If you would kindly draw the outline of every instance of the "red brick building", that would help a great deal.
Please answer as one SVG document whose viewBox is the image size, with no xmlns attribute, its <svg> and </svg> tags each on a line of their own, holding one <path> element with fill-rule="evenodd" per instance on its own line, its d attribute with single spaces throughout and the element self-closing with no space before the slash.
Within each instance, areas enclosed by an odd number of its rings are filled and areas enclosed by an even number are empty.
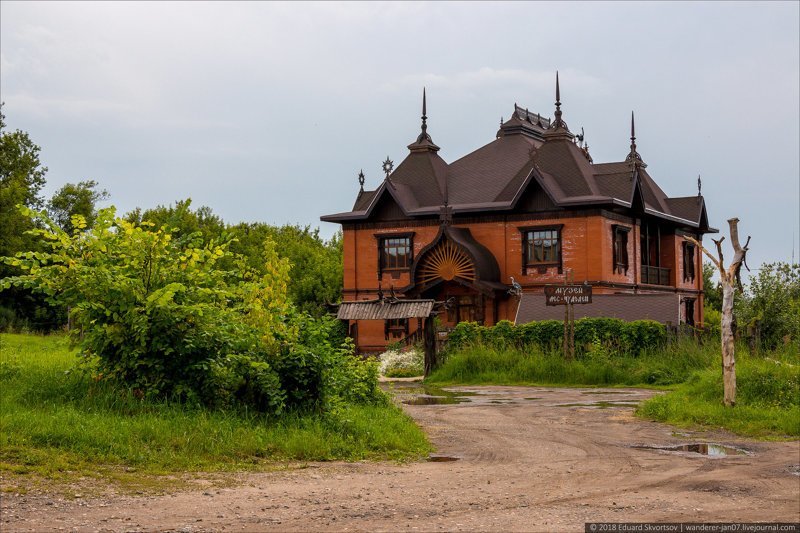
<svg viewBox="0 0 800 533">
<path fill-rule="evenodd" d="M 502 123 L 493 141 L 451 163 L 444 162 L 428 132 L 424 94 L 421 133 L 409 147 L 409 155 L 393 170 L 389 161 L 385 162 L 386 180 L 374 191 L 360 190 L 351 211 L 321 217 L 323 221 L 342 223 L 344 239 L 344 301 L 370 300 L 393 291 L 398 298 L 451 300 L 450 311 L 439 316 L 445 327 L 465 320 L 491 325 L 504 318 L 518 323 L 562 316 L 563 310 L 544 306 L 543 285 L 563 282 L 570 271 L 576 283 L 591 283 L 596 302 L 576 308 L 576 316 L 616 316 L 627 320 L 649 318 L 665 322 L 693 324 L 702 321 L 702 260 L 699 252 L 681 237 L 687 234 L 700 240 L 703 234 L 717 231 L 709 227 L 704 200 L 699 191 L 695 196 L 669 198 L 651 177 L 636 148 L 632 114 L 630 151 L 622 162 L 594 163 L 581 137 L 572 133 L 563 118 L 557 79 L 555 119 L 551 120 L 516 106 L 510 119 Z M 351 320 L 351 331 L 361 352 L 382 351 L 387 344 L 413 334 L 419 325 L 412 320 Z M 514 281 L 521 286 L 521 296 L 513 288 Z"/>
</svg>

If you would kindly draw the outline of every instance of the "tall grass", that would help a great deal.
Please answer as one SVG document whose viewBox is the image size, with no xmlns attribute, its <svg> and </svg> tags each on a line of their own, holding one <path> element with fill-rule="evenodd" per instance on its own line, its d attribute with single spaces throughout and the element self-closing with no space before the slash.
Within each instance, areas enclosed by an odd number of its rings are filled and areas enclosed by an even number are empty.
<svg viewBox="0 0 800 533">
<path fill-rule="evenodd" d="M 800 436 L 800 359 L 795 348 L 789 347 L 768 353 L 766 356 L 749 354 L 745 349 L 737 349 L 737 402 L 734 408 L 723 407 L 723 391 L 722 372 L 718 365 L 696 372 L 684 383 L 667 395 L 653 397 L 639 407 L 638 414 L 644 417 L 685 427 L 697 425 L 703 426 L 722 427 L 743 435 L 762 437 Z"/>
<path fill-rule="evenodd" d="M 430 447 L 422 431 L 400 410 L 389 403 L 379 406 L 346 404 L 327 414 L 291 414 L 278 418 L 269 418 L 253 412 L 212 410 L 168 402 L 154 403 L 141 400 L 129 391 L 117 390 L 94 380 L 75 366 L 77 358 L 63 337 L 40 337 L 25 335 L 0 335 L 0 470 L 22 473 L 33 471 L 50 476 L 66 471 L 86 469 L 95 464 L 128 466 L 155 473 L 191 470 L 233 470 L 256 467 L 277 460 L 301 461 L 345 459 L 404 459 L 418 457 L 428 452 Z"/>
<path fill-rule="evenodd" d="M 448 355 L 443 365 L 429 377 L 429 381 L 439 383 L 494 384 L 585 385 L 670 385 L 684 381 L 695 371 L 709 367 L 716 359 L 715 348 L 685 340 L 670 346 L 666 351 L 646 351 L 635 357 L 614 354 L 601 344 L 594 344 L 583 357 L 568 362 L 559 351 L 545 351 L 535 345 L 522 349 L 514 347 L 501 348 L 478 344 L 469 346 Z"/>
</svg>

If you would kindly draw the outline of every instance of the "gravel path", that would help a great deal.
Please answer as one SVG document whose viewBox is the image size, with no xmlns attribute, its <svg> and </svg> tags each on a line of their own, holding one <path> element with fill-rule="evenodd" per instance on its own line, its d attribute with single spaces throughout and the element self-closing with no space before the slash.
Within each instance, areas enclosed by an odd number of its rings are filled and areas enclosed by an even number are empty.
<svg viewBox="0 0 800 533">
<path fill-rule="evenodd" d="M 668 426 L 634 419 L 632 406 L 655 393 L 636 389 L 565 389 L 534 387 L 478 387 L 448 389 L 468 393 L 465 403 L 403 406 L 429 434 L 441 461 L 399 465 L 383 463 L 316 463 L 302 470 L 238 475 L 230 488 L 185 491 L 157 496 L 118 496 L 66 499 L 40 494 L 2 495 L 2 531 L 130 531 L 153 530 L 194 531 L 582 531 L 586 521 L 725 521 L 800 521 L 800 442 L 756 442 L 720 432 L 679 432 Z M 716 457 L 636 446 L 662 446 L 710 441 L 745 450 L 747 454 Z M 395 385 L 398 400 L 419 398 L 418 384 L 404 383 Z"/>
</svg>

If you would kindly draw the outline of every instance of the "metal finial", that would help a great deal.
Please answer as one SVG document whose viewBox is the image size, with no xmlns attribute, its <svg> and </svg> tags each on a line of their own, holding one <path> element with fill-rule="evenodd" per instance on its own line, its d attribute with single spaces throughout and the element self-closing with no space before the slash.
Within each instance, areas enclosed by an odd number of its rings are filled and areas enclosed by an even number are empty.
<svg viewBox="0 0 800 533">
<path fill-rule="evenodd" d="M 427 118 L 426 111 L 426 89 L 424 86 L 423 91 L 423 95 L 422 116 L 422 131 L 425 132 L 427 128 L 426 122 Z"/>
<path fill-rule="evenodd" d="M 635 131 L 635 122 L 634 113 L 632 110 L 631 115 L 631 138 L 630 152 L 626 158 L 626 162 L 630 164 L 634 167 L 634 170 L 639 167 L 644 168 L 647 166 L 643 161 L 641 157 L 637 151 Z"/>
<path fill-rule="evenodd" d="M 361 169 L 358 175 L 358 179 L 360 187 L 360 191 L 363 192 L 364 190 L 365 176 L 363 172 L 363 169 Z"/>
<path fill-rule="evenodd" d="M 559 75 L 557 70 L 556 77 L 556 100 L 555 105 L 556 107 L 554 120 L 550 128 L 556 130 L 562 128 L 566 129 L 566 124 L 561 120 L 562 115 L 562 111 L 560 109 L 561 104 L 560 97 L 560 90 Z"/>
<path fill-rule="evenodd" d="M 560 94 L 559 75 L 557 70 L 556 77 L 556 101 L 555 105 L 560 108 Z"/>
<path fill-rule="evenodd" d="M 502 116 L 501 115 L 500 123 L 500 127 L 502 127 L 504 122 L 504 120 Z"/>
<path fill-rule="evenodd" d="M 701 196 L 701 191 L 702 185 L 701 178 L 700 174 L 698 174 L 697 185 L 698 191 L 697 195 L 699 196 L 697 197 Z"/>
<path fill-rule="evenodd" d="M 382 168 L 386 175 L 386 179 L 388 180 L 391 173 L 393 169 L 393 162 L 390 160 L 388 154 L 386 160 L 382 163 Z"/>
</svg>

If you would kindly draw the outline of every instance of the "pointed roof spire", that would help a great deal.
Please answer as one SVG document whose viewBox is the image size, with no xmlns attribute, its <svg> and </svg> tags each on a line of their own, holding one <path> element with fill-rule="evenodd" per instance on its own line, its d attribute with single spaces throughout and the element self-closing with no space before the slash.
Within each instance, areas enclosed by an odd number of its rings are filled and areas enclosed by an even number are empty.
<svg viewBox="0 0 800 533">
<path fill-rule="evenodd" d="M 559 133 L 558 137 L 564 136 L 572 140 L 573 136 L 569 130 L 567 124 L 563 121 L 562 116 L 560 94 L 560 87 L 559 74 L 557 70 L 556 75 L 556 88 L 555 117 L 553 121 L 550 125 L 546 133 L 550 137 L 554 137 L 554 134 Z"/>
<path fill-rule="evenodd" d="M 701 195 L 701 191 L 702 185 L 701 178 L 700 174 L 698 174 L 697 183 L 697 190 L 698 188 L 697 196 L 700 197 Z"/>
<path fill-rule="evenodd" d="M 426 88 L 423 88 L 423 95 L 421 123 L 421 132 L 414 143 L 413 143 L 407 147 L 412 151 L 428 151 L 426 150 L 438 151 L 439 147 L 433 143 L 432 139 L 427 132 L 427 115 L 426 92 Z"/>
<path fill-rule="evenodd" d="M 364 176 L 363 169 L 361 169 L 358 175 L 358 179 L 360 186 L 360 192 L 364 192 L 365 174 Z"/>
<path fill-rule="evenodd" d="M 631 134 L 630 141 L 631 139 L 630 151 L 626 158 L 626 162 L 630 164 L 636 169 L 640 167 L 645 169 L 647 165 L 646 165 L 637 151 L 635 132 L 635 124 L 634 113 L 632 110 L 631 115 Z"/>
</svg>

